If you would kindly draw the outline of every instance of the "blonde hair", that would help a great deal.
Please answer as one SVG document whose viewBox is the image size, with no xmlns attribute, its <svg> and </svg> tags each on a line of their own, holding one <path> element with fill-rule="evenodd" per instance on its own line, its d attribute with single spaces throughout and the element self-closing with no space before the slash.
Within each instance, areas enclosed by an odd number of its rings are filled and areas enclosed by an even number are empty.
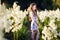
<svg viewBox="0 0 60 40">
<path fill-rule="evenodd" d="M 27 10 L 29 14 L 30 12 L 31 10 L 32 12 L 32 7 L 37 4 L 33 3 L 31 3 Z"/>
</svg>

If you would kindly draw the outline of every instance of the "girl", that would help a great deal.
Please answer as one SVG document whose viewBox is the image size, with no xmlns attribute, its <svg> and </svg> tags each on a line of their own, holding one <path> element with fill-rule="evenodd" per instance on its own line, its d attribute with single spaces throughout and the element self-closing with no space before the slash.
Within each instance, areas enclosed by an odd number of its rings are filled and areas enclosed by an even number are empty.
<svg viewBox="0 0 60 40">
<path fill-rule="evenodd" d="M 32 40 L 38 40 L 39 38 L 39 27 L 37 26 L 39 26 L 38 22 L 37 9 L 36 4 L 35 3 L 31 3 L 29 9 L 28 8 L 29 12 L 29 19 L 31 22 L 31 29 L 32 35 L 31 33 Z"/>
</svg>

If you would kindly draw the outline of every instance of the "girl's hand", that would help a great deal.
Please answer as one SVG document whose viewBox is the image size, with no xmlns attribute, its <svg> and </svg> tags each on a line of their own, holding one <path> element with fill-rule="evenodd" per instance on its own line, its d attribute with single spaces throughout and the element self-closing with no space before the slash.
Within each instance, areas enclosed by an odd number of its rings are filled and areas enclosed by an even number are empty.
<svg viewBox="0 0 60 40">
<path fill-rule="evenodd" d="M 39 27 L 39 23 L 36 22 L 36 23 Z"/>
<path fill-rule="evenodd" d="M 39 23 L 36 24 L 39 26 Z"/>
</svg>

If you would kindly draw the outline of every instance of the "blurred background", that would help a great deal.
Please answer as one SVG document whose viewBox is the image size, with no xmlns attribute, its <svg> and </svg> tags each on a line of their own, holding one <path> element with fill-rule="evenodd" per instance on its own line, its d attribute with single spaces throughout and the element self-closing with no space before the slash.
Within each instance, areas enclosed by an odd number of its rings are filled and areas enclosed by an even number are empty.
<svg viewBox="0 0 60 40">
<path fill-rule="evenodd" d="M 31 32 L 30 27 L 31 21 L 29 21 L 29 17 L 27 9 L 31 3 L 36 3 L 37 5 L 38 11 L 37 9 L 37 14 L 39 18 L 38 20 L 40 25 L 39 24 L 39 29 L 40 35 L 39 36 L 39 40 L 60 40 L 60 0 L 0 0 L 0 40 L 31 40 Z"/>
<path fill-rule="evenodd" d="M 57 7 L 60 8 L 60 0 L 1 0 L 1 4 L 4 3 L 5 4 L 7 8 L 12 7 L 12 6 L 15 1 L 19 2 L 17 4 L 21 6 L 20 9 L 23 10 L 28 8 L 29 4 L 35 2 L 37 4 L 37 8 L 40 10 L 49 9 L 47 10 L 52 9 L 50 10 L 55 9 L 57 9 Z"/>
</svg>

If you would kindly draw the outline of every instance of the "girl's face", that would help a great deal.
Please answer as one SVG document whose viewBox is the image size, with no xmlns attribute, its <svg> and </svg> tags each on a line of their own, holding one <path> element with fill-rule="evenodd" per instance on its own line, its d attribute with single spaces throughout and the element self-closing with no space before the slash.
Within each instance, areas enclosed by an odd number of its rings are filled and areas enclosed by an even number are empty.
<svg viewBox="0 0 60 40">
<path fill-rule="evenodd" d="M 32 8 L 33 11 L 37 10 L 37 8 L 35 4 Z"/>
</svg>

